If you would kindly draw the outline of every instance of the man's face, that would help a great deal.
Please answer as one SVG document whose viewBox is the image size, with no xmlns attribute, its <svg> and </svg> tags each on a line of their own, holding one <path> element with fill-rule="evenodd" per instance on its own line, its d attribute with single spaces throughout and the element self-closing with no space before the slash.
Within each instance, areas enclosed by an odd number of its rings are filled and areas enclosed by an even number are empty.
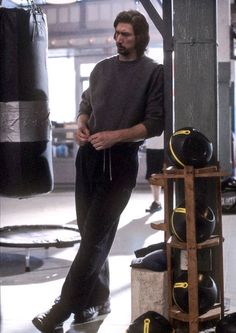
<svg viewBox="0 0 236 333">
<path fill-rule="evenodd" d="M 119 23 L 116 27 L 115 31 L 114 38 L 116 42 L 117 50 L 121 58 L 128 59 L 132 59 L 137 57 L 135 47 L 136 41 L 134 33 L 133 27 L 131 24 L 127 23 Z"/>
</svg>

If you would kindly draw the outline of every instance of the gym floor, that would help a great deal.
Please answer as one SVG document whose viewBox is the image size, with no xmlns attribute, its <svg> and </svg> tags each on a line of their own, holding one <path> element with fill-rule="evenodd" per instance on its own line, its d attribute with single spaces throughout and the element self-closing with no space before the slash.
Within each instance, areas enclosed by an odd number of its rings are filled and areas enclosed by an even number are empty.
<svg viewBox="0 0 236 333">
<path fill-rule="evenodd" d="M 72 247 L 57 249 L 52 247 L 47 250 L 42 248 L 30 250 L 30 272 L 25 272 L 25 249 L 1 247 L 1 264 L 0 268 L 1 300 L 1 333 L 34 333 L 38 332 L 30 321 L 34 316 L 50 308 L 55 298 L 59 295 L 62 284 L 75 254 L 80 244 L 76 244 Z M 131 321 L 130 263 L 134 255 L 134 250 L 163 241 L 163 232 L 152 229 L 149 224 L 163 220 L 163 210 L 152 215 L 145 212 L 152 202 L 152 196 L 148 187 L 134 189 L 131 199 L 121 217 L 118 231 L 110 255 L 111 285 L 111 303 L 112 311 L 109 315 L 101 317 L 92 322 L 81 325 L 72 325 L 73 315 L 64 323 L 64 333 L 73 333 L 77 332 L 84 333 L 124 333 Z M 57 190 L 49 194 L 27 199 L 0 198 L 0 215 L 1 227 L 17 225 L 59 224 L 71 226 L 75 224 L 74 190 L 61 191 Z M 235 215 L 223 215 L 224 254 L 225 298 L 230 307 L 230 312 L 236 311 L 236 290 L 235 283 L 236 267 L 235 263 L 236 253 L 235 244 L 236 240 Z"/>
</svg>

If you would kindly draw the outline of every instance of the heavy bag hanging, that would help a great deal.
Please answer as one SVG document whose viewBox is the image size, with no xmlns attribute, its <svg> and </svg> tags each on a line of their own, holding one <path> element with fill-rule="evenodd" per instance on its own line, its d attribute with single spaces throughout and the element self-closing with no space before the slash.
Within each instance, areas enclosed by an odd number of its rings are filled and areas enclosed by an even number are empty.
<svg viewBox="0 0 236 333">
<path fill-rule="evenodd" d="M 16 8 L 9 9 L 0 7 L 0 195 L 21 198 L 50 192 L 53 187 L 52 158 L 51 147 L 51 125 L 49 120 L 47 63 L 47 46 L 48 42 L 46 16 L 38 8 L 33 7 L 27 10 Z"/>
</svg>

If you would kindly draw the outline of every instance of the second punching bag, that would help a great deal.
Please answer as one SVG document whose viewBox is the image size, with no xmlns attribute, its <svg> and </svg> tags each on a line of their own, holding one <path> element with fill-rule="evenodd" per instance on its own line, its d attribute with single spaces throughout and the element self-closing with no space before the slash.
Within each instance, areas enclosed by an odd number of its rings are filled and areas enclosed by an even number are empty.
<svg viewBox="0 0 236 333">
<path fill-rule="evenodd" d="M 50 192 L 53 188 L 52 156 L 51 147 L 51 126 L 49 118 L 48 97 L 47 54 L 48 37 L 46 17 L 41 11 L 34 8 L 27 10 L 16 8 L 9 9 L 0 7 L 0 196 L 21 197 L 27 197 Z"/>
</svg>

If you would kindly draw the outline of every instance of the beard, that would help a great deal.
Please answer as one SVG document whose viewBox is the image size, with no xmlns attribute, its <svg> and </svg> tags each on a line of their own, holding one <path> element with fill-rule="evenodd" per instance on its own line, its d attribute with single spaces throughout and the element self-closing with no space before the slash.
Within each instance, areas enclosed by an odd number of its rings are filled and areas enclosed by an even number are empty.
<svg viewBox="0 0 236 333">
<path fill-rule="evenodd" d="M 118 54 L 125 56 L 128 56 L 130 54 L 129 50 L 122 46 L 118 45 L 117 46 L 117 50 Z"/>
</svg>

